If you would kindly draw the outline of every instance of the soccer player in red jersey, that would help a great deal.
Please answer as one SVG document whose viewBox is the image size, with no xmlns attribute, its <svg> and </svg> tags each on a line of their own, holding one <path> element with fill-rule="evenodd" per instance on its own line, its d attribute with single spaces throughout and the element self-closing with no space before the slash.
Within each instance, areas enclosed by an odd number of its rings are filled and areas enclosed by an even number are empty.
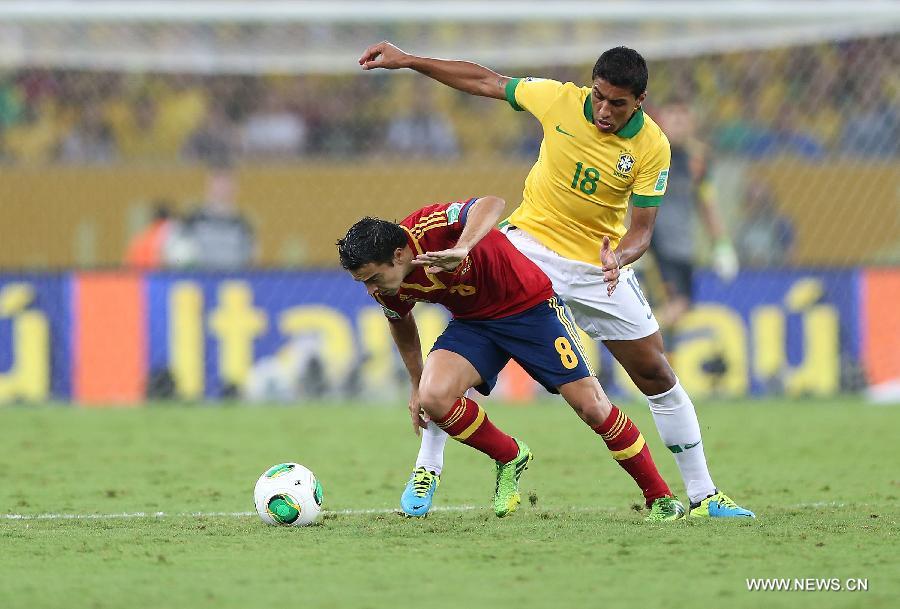
<svg viewBox="0 0 900 609">
<path fill-rule="evenodd" d="M 368 217 L 354 224 L 337 243 L 341 264 L 381 305 L 390 323 L 391 333 L 411 378 L 410 412 L 415 430 L 428 425 L 422 413 L 450 436 L 488 455 L 496 461 L 495 513 L 499 518 L 515 511 L 520 503 L 519 478 L 534 456 L 526 445 L 494 426 L 480 405 L 465 395 L 471 387 L 488 396 L 503 368 L 512 358 L 551 392 L 561 394 L 582 420 L 601 436 L 615 459 L 637 482 L 651 511 L 648 521 L 677 520 L 686 513 L 658 472 L 641 433 L 624 413 L 611 404 L 588 366 L 574 324 L 560 299 L 554 293 L 549 278 L 494 227 L 506 205 L 502 199 L 490 196 L 447 204 L 430 205 L 415 212 L 398 224 Z M 439 303 L 449 310 L 453 318 L 422 364 L 419 334 L 411 311 L 416 301 Z M 425 515 L 439 478 L 431 477 L 420 507 L 404 505 L 404 512 Z M 613 256 L 607 240 L 601 256 Z"/>
<path fill-rule="evenodd" d="M 670 145 L 664 133 L 643 109 L 649 76 L 645 60 L 636 50 L 618 46 L 601 54 L 592 70 L 590 87 L 538 78 L 510 78 L 472 62 L 429 58 L 409 54 L 385 41 L 368 47 L 358 61 L 363 70 L 409 68 L 457 90 L 474 95 L 506 100 L 515 111 L 528 111 L 541 123 L 544 135 L 537 160 L 526 178 L 521 205 L 513 212 L 503 230 L 514 245 L 545 272 L 577 322 L 591 338 L 602 342 L 645 396 L 662 440 L 672 453 L 680 471 L 691 507 L 691 518 L 755 518 L 753 512 L 740 506 L 717 487 L 710 474 L 695 407 L 667 360 L 657 322 L 630 265 L 647 250 L 670 173 Z M 424 434 L 415 467 L 443 465 L 444 436 L 438 432 Z M 598 256 L 605 238 L 610 240 L 613 254 L 601 260 Z"/>
</svg>

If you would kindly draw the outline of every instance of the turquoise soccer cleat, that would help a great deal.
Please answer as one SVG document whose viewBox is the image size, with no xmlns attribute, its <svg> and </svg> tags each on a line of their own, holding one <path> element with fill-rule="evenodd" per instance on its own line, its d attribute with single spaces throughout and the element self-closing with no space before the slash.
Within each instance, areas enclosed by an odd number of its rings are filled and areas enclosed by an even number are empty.
<svg viewBox="0 0 900 609">
<path fill-rule="evenodd" d="M 691 503 L 690 516 L 694 518 L 755 518 L 755 514 L 751 511 L 738 505 L 724 493 L 718 491 L 713 495 L 708 497 L 697 503 Z"/>
<path fill-rule="evenodd" d="M 424 467 L 418 467 L 413 472 L 402 494 L 400 503 L 403 513 L 410 517 L 426 517 L 431 507 L 435 492 L 440 483 L 440 475 L 428 470 Z"/>
</svg>

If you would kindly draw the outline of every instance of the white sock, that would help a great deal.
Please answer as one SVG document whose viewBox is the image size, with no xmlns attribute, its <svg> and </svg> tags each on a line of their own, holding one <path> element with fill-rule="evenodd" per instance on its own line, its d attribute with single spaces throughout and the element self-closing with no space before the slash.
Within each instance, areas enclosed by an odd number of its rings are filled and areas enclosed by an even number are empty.
<svg viewBox="0 0 900 609">
<path fill-rule="evenodd" d="M 433 421 L 429 421 L 427 428 L 422 430 L 422 438 L 419 452 L 416 461 L 415 468 L 423 467 L 437 474 L 441 474 L 443 465 L 444 449 L 449 435 L 444 431 Z"/>
<path fill-rule="evenodd" d="M 424 467 L 439 475 L 442 473 L 444 451 L 449 435 L 444 431 L 433 421 L 429 421 L 427 428 L 422 430 L 422 437 L 420 447 L 415 466 L 415 468 Z M 474 389 L 470 387 L 464 395 L 469 398 L 474 398 L 476 393 Z"/>
<path fill-rule="evenodd" d="M 689 397 L 676 379 L 676 385 L 666 392 L 655 396 L 647 396 L 650 408 L 661 439 L 673 454 L 683 479 L 689 500 L 695 503 L 716 492 L 705 458 L 700 429 L 694 406 Z"/>
</svg>

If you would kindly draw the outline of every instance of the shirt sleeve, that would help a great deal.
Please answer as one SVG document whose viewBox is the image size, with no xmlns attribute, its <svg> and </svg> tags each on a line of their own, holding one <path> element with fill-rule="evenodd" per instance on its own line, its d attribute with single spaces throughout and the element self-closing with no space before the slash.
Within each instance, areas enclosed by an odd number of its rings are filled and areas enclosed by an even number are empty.
<svg viewBox="0 0 900 609">
<path fill-rule="evenodd" d="M 463 201 L 456 202 L 448 205 L 446 211 L 448 222 L 448 226 L 462 230 L 466 223 L 469 211 L 478 199 L 477 196 Z"/>
<path fill-rule="evenodd" d="M 409 313 L 415 305 L 415 301 L 407 302 L 402 301 L 398 298 L 379 296 L 373 296 L 381 307 L 386 318 L 391 322 L 395 322 L 399 321 Z"/>
<path fill-rule="evenodd" d="M 558 96 L 563 84 L 555 80 L 530 78 L 513 78 L 507 84 L 505 90 L 507 100 L 513 108 L 518 111 L 527 110 L 541 121 L 544 115 Z"/>
<path fill-rule="evenodd" d="M 670 145 L 664 138 L 648 159 L 642 165 L 635 179 L 631 203 L 636 207 L 651 207 L 659 205 L 666 191 L 671 157 Z"/>
</svg>

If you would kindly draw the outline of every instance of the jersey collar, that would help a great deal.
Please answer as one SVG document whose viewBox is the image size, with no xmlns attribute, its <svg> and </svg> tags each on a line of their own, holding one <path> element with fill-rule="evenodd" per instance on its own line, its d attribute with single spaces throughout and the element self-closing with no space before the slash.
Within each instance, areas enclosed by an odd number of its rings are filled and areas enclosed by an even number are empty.
<svg viewBox="0 0 900 609">
<path fill-rule="evenodd" d="M 631 139 L 640 131 L 644 124 L 644 114 L 643 109 L 639 107 L 626 124 L 614 134 L 620 137 L 627 139 Z M 593 108 L 591 102 L 591 94 L 590 91 L 585 99 L 583 110 L 586 120 L 591 123 L 594 123 Z"/>
</svg>

